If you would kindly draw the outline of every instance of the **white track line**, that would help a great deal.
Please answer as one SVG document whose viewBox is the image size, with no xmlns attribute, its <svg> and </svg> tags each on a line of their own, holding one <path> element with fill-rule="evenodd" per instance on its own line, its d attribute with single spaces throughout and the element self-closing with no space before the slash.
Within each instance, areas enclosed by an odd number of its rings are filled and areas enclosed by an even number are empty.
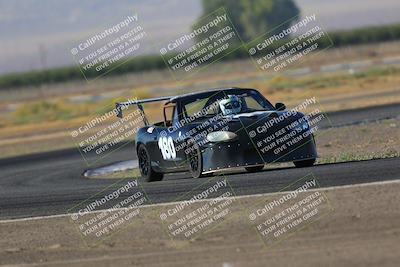
<svg viewBox="0 0 400 267">
<path fill-rule="evenodd" d="M 336 186 L 316 188 L 307 190 L 307 192 L 320 191 L 330 191 L 339 189 L 343 189 L 357 187 L 367 187 L 379 185 L 391 184 L 400 183 L 400 180 L 389 180 L 387 181 L 383 181 L 366 183 L 354 184 L 350 185 Z M 28 221 L 46 219 L 56 218 L 69 217 L 75 213 L 70 213 L 68 214 L 62 214 L 42 216 L 22 218 L 14 219 L 0 220 L 0 224 L 3 223 L 7 223 Z M 267 193 L 247 195 L 236 196 L 230 198 L 239 199 L 253 197 L 260 197 L 278 195 L 283 193 L 287 191 L 278 191 L 280 192 Z M 151 207 L 164 206 L 176 205 L 181 203 L 184 201 L 179 201 L 177 202 L 170 202 L 164 203 L 150 204 L 139 206 L 141 208 Z M 99 210 L 93 211 L 87 213 L 97 213 L 107 211 L 105 210 Z M 211 197 L 210 199 L 205 199 L 197 200 L 196 202 L 211 201 Z M 123 210 L 127 208 L 125 208 L 113 209 L 116 210 Z"/>
</svg>

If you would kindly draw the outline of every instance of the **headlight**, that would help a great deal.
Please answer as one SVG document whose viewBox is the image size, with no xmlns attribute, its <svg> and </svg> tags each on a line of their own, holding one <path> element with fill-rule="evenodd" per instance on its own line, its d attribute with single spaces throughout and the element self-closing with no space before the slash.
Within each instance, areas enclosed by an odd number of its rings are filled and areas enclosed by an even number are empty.
<svg viewBox="0 0 400 267">
<path fill-rule="evenodd" d="M 301 125 L 303 130 L 307 130 L 309 127 L 309 123 L 307 119 L 306 121 L 304 121 Z"/>
<path fill-rule="evenodd" d="M 297 128 L 299 132 L 308 130 L 309 128 L 309 124 L 308 119 L 305 118 L 299 125 Z"/>
<path fill-rule="evenodd" d="M 235 133 L 227 131 L 214 131 L 216 132 L 212 132 L 207 135 L 207 140 L 210 142 L 223 142 L 232 140 L 238 137 L 237 136 Z"/>
</svg>

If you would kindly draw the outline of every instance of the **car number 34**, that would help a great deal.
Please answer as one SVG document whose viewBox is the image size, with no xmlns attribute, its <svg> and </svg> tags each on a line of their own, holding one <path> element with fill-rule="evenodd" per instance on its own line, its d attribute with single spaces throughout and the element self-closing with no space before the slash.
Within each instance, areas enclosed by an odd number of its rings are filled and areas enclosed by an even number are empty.
<svg viewBox="0 0 400 267">
<path fill-rule="evenodd" d="M 176 151 L 175 146 L 173 142 L 173 140 L 171 136 L 167 137 L 160 137 L 158 143 L 159 148 L 162 154 L 164 160 L 173 159 L 177 158 L 176 157 Z"/>
</svg>

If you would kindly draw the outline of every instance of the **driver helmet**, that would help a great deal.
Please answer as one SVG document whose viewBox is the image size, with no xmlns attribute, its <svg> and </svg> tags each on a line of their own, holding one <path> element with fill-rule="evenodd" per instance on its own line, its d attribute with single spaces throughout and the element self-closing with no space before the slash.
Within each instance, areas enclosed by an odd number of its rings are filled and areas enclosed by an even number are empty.
<svg viewBox="0 0 400 267">
<path fill-rule="evenodd" d="M 242 107 L 240 99 L 235 95 L 228 95 L 226 99 L 220 100 L 219 105 L 223 115 L 229 115 L 238 113 L 241 111 L 241 107 Z"/>
</svg>

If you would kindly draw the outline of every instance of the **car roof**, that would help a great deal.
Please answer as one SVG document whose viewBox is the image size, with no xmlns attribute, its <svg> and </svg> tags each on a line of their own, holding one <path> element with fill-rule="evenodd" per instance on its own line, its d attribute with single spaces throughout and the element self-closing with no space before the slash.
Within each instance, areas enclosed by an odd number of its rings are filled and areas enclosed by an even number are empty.
<svg viewBox="0 0 400 267">
<path fill-rule="evenodd" d="M 204 91 L 191 93 L 175 96 L 170 98 L 168 102 L 166 104 L 179 102 L 180 101 L 190 100 L 195 98 L 200 97 L 200 98 L 210 96 L 214 94 L 222 91 L 228 93 L 226 94 L 233 93 L 237 93 L 241 91 L 245 91 L 254 90 L 256 89 L 244 88 L 240 88 L 232 87 L 230 88 L 217 88 Z"/>
</svg>

